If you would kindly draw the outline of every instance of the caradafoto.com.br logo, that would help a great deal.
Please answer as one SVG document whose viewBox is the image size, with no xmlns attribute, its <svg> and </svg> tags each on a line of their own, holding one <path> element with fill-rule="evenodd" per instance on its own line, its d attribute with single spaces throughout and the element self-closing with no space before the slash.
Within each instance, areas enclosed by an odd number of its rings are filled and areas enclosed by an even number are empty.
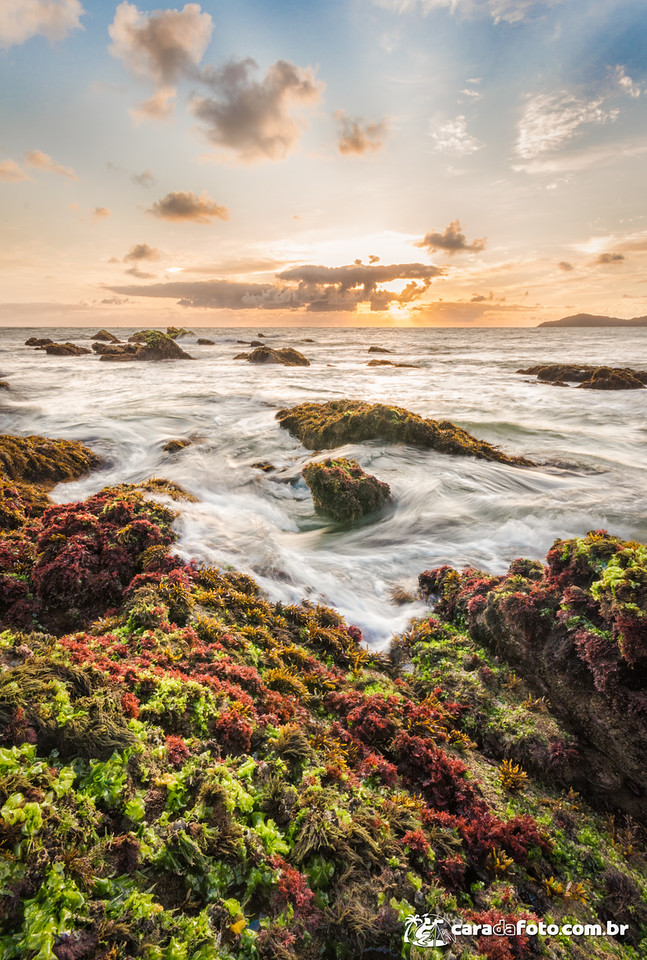
<svg viewBox="0 0 647 960">
<path fill-rule="evenodd" d="M 553 924 L 538 920 L 534 922 L 523 919 L 512 922 L 501 919 L 492 924 L 484 923 L 464 922 L 459 919 L 450 920 L 440 916 L 426 913 L 422 915 L 417 914 L 406 917 L 405 921 L 404 942 L 420 947 L 444 947 L 454 942 L 458 936 L 472 937 L 495 936 L 531 936 L 539 934 L 543 936 L 592 937 L 610 937 L 623 936 L 628 929 L 628 925 L 609 921 L 604 924 L 596 923 L 573 923 Z"/>
</svg>

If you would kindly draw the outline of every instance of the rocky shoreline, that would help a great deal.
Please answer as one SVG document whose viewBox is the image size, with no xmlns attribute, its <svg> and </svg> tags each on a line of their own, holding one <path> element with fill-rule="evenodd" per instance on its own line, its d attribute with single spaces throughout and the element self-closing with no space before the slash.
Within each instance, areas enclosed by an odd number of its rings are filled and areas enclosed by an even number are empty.
<svg viewBox="0 0 647 960">
<path fill-rule="evenodd" d="M 364 646 L 360 631 L 326 606 L 270 604 L 246 575 L 185 563 L 172 553 L 175 511 L 185 492 L 161 479 L 109 488 L 81 503 L 51 505 L 47 486 L 97 466 L 98 457 L 79 443 L 7 436 L 0 442 L 0 717 L 1 955 L 8 958 L 195 960 L 230 958 L 400 957 L 406 916 L 427 913 L 491 923 L 502 920 L 626 924 L 622 937 L 460 937 L 443 956 L 513 960 L 525 957 L 574 958 L 640 957 L 647 943 L 644 749 L 647 652 L 647 548 L 600 533 L 554 544 L 545 564 L 520 560 L 501 577 L 443 567 L 420 574 L 420 592 L 435 607 L 380 655 Z"/>
</svg>

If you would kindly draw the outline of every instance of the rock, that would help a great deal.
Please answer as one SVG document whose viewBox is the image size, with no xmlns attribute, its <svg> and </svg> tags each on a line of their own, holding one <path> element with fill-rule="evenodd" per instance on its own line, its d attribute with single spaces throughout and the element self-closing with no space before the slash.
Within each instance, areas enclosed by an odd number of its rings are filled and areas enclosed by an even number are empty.
<svg viewBox="0 0 647 960">
<path fill-rule="evenodd" d="M 100 329 L 95 335 L 91 337 L 92 340 L 99 341 L 103 341 L 113 343 L 119 343 L 119 339 L 116 336 L 104 329 Z"/>
<path fill-rule="evenodd" d="M 638 389 L 642 386 L 647 385 L 647 371 L 640 371 L 629 368 L 601 367 L 582 364 L 540 364 L 524 369 L 518 369 L 516 373 L 537 376 L 538 380 L 556 385 L 563 386 L 570 382 L 575 382 L 590 389 Z"/>
<path fill-rule="evenodd" d="M 199 346 L 200 345 L 214 345 L 215 343 L 216 342 L 212 340 L 207 338 L 198 338 L 197 342 Z"/>
<path fill-rule="evenodd" d="M 61 356 L 79 356 L 85 354 L 90 354 L 91 350 L 81 347 L 69 342 L 64 343 L 53 343 L 45 345 L 43 348 L 48 355 Z"/>
<path fill-rule="evenodd" d="M 38 338 L 33 336 L 26 340 L 25 345 L 31 346 L 42 347 L 54 343 L 54 341 L 49 338 Z"/>
<path fill-rule="evenodd" d="M 264 333 L 258 332 L 256 336 L 259 338 L 266 338 L 266 336 Z"/>
<path fill-rule="evenodd" d="M 174 454 L 191 445 L 192 441 L 185 439 L 172 439 L 163 444 L 163 451 L 170 454 Z"/>
<path fill-rule="evenodd" d="M 522 457 L 508 455 L 486 442 L 478 439 L 449 421 L 425 419 L 403 408 L 343 399 L 321 403 L 308 402 L 277 412 L 276 417 L 283 427 L 310 449 L 331 448 L 347 443 L 375 440 L 405 443 L 450 454 L 472 456 L 518 466 L 533 466 L 532 462 Z"/>
<path fill-rule="evenodd" d="M 313 339 L 311 338 L 307 338 L 302 342 L 307 343 L 313 343 L 317 342 Z"/>
<path fill-rule="evenodd" d="M 9 383 L 6 381 L 0 381 L 0 389 L 3 390 L 9 390 L 10 388 Z"/>
<path fill-rule="evenodd" d="M 168 327 L 166 332 L 169 337 L 174 340 L 182 337 L 191 336 L 195 336 L 195 333 L 193 331 L 183 328 L 179 328 L 172 326 Z"/>
<path fill-rule="evenodd" d="M 254 340 L 250 342 L 250 347 L 262 347 L 263 345 L 264 344 L 260 341 L 258 340 Z"/>
<path fill-rule="evenodd" d="M 249 362 L 257 364 L 280 364 L 290 366 L 309 366 L 310 362 L 305 356 L 293 348 L 290 347 L 278 349 L 261 346 L 253 350 L 252 354 L 239 354 L 233 359 L 247 359 Z"/>
<path fill-rule="evenodd" d="M 144 330 L 134 334 L 129 340 L 129 344 L 113 345 L 112 349 L 96 351 L 102 353 L 100 360 L 111 361 L 138 360 L 138 361 L 180 359 L 194 359 L 178 346 L 172 338 L 165 334 L 155 330 Z M 93 349 L 97 350 L 97 344 Z"/>
<path fill-rule="evenodd" d="M 268 472 L 272 471 L 276 469 L 274 465 L 267 461 L 258 461 L 251 464 L 251 468 L 258 469 L 264 472 Z"/>
<path fill-rule="evenodd" d="M 356 461 L 343 458 L 337 458 L 310 463 L 303 469 L 302 474 L 311 492 L 315 506 L 335 519 L 344 522 L 358 519 L 392 501 L 389 485 L 364 472 Z"/>
<path fill-rule="evenodd" d="M 590 378 L 580 383 L 578 388 L 591 389 L 615 390 L 630 389 L 642 389 L 646 385 L 632 373 L 626 370 L 616 370 L 612 368 L 602 367 L 595 371 Z"/>
<path fill-rule="evenodd" d="M 574 736 L 570 746 L 556 750 L 549 741 L 549 757 L 536 756 L 540 768 L 552 754 L 551 779 L 560 775 L 566 782 L 604 806 L 611 804 L 632 816 L 644 817 L 647 810 L 647 714 L 644 709 L 647 660 L 647 549 L 634 542 L 627 542 L 598 529 L 581 538 L 555 541 L 546 558 L 546 565 L 516 560 L 504 576 L 492 576 L 469 568 L 461 573 L 445 566 L 421 574 L 419 581 L 423 598 L 441 597 L 434 609 L 434 619 L 458 628 L 492 653 L 529 684 L 540 708 L 543 696 L 551 711 Z"/>
<path fill-rule="evenodd" d="M 393 352 L 389 349 L 377 346 L 372 346 L 368 348 L 368 353 L 376 353 L 389 354 Z"/>
<path fill-rule="evenodd" d="M 0 474 L 12 480 L 19 480 L 31 483 L 52 483 L 75 479 L 102 463 L 101 458 L 79 441 L 52 439 L 36 435 L 21 437 L 0 434 Z"/>
<path fill-rule="evenodd" d="M 416 364 L 401 362 L 397 363 L 393 361 L 380 359 L 373 359 L 368 362 L 367 366 L 371 367 L 384 366 L 388 366 L 396 368 L 418 368 Z"/>
<path fill-rule="evenodd" d="M 415 597 L 409 592 L 400 587 L 393 588 L 393 590 L 390 597 L 391 601 L 394 605 L 401 606 L 415 602 Z"/>
</svg>

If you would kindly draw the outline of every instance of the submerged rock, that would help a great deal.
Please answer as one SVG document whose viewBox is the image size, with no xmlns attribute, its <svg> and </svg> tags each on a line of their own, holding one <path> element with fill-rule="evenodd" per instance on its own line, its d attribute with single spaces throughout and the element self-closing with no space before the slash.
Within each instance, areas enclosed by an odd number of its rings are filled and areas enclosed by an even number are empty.
<svg viewBox="0 0 647 960">
<path fill-rule="evenodd" d="M 69 342 L 64 343 L 52 343 L 44 345 L 43 349 L 48 355 L 61 356 L 78 356 L 92 353 L 88 348 L 81 347 Z"/>
<path fill-rule="evenodd" d="M 216 342 L 212 340 L 207 338 L 198 338 L 197 341 L 198 345 L 214 345 Z"/>
<path fill-rule="evenodd" d="M 111 361 L 127 361 L 131 360 L 144 361 L 183 359 L 194 359 L 167 335 L 155 330 L 145 330 L 137 333 L 132 336 L 127 344 L 120 344 L 108 345 L 94 344 L 92 349 L 101 354 L 100 360 Z"/>
<path fill-rule="evenodd" d="M 192 444 L 192 441 L 187 439 L 171 439 L 164 444 L 162 448 L 164 452 L 171 454 L 179 452 Z"/>
<path fill-rule="evenodd" d="M 276 469 L 272 463 L 268 461 L 258 461 L 251 464 L 251 468 L 260 470 L 263 472 L 270 472 Z"/>
<path fill-rule="evenodd" d="M 119 338 L 114 335 L 106 330 L 101 328 L 96 334 L 91 337 L 92 340 L 97 341 L 103 341 L 113 343 L 119 343 Z"/>
<path fill-rule="evenodd" d="M 389 349 L 377 346 L 372 346 L 368 348 L 368 353 L 376 353 L 389 354 L 393 352 Z"/>
<path fill-rule="evenodd" d="M 533 466 L 532 462 L 522 457 L 508 455 L 486 442 L 478 439 L 449 421 L 426 419 L 403 408 L 350 400 L 337 400 L 324 403 L 304 403 L 288 409 L 281 410 L 275 415 L 281 425 L 311 450 L 333 448 L 347 443 L 375 440 L 405 443 L 450 454 L 467 455 L 519 466 Z"/>
<path fill-rule="evenodd" d="M 302 474 L 311 492 L 315 506 L 335 519 L 345 522 L 358 519 L 367 514 L 375 511 L 392 501 L 389 485 L 364 472 L 356 461 L 343 458 L 332 459 L 310 463 L 303 469 Z"/>
<path fill-rule="evenodd" d="M 378 359 L 368 361 L 367 366 L 372 367 L 381 366 L 379 367 L 387 366 L 399 368 L 417 368 L 418 365 L 404 362 L 396 362 L 388 360 Z"/>
<path fill-rule="evenodd" d="M 577 364 L 540 364 L 524 369 L 518 369 L 516 373 L 537 376 L 538 380 L 561 386 L 571 382 L 577 383 L 581 386 L 590 389 L 639 389 L 647 384 L 647 371 L 640 371 L 630 368 L 622 368 Z"/>
<path fill-rule="evenodd" d="M 7 381 L 2 380 L 1 382 L 0 380 L 0 390 L 9 390 L 10 388 L 9 382 Z"/>
<path fill-rule="evenodd" d="M 264 346 L 259 346 L 250 354 L 239 354 L 233 359 L 245 359 L 254 364 L 280 364 L 290 366 L 309 366 L 310 362 L 303 354 L 291 347 L 277 349 Z"/>
</svg>

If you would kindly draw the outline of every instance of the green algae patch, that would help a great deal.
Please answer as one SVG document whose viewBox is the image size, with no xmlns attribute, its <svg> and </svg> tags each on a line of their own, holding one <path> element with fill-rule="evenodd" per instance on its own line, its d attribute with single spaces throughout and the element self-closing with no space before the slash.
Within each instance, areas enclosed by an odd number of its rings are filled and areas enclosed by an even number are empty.
<svg viewBox="0 0 647 960">
<path fill-rule="evenodd" d="M 343 458 L 335 458 L 308 464 L 301 473 L 311 491 L 315 506 L 341 522 L 356 520 L 367 514 L 375 511 L 392 501 L 389 485 L 366 473 L 356 461 Z"/>
<path fill-rule="evenodd" d="M 34 435 L 23 437 L 0 435 L 0 471 L 8 479 L 26 481 L 30 483 L 50 484 L 75 479 L 101 464 L 101 458 L 86 446 L 78 441 L 48 438 Z"/>
<path fill-rule="evenodd" d="M 404 443 L 449 454 L 472 456 L 518 466 L 533 466 L 532 462 L 522 457 L 509 456 L 487 442 L 478 439 L 449 421 L 439 421 L 423 418 L 401 407 L 348 400 L 337 400 L 324 403 L 305 403 L 277 412 L 276 417 L 280 424 L 309 449 L 333 448 L 347 443 L 375 440 Z"/>
</svg>

